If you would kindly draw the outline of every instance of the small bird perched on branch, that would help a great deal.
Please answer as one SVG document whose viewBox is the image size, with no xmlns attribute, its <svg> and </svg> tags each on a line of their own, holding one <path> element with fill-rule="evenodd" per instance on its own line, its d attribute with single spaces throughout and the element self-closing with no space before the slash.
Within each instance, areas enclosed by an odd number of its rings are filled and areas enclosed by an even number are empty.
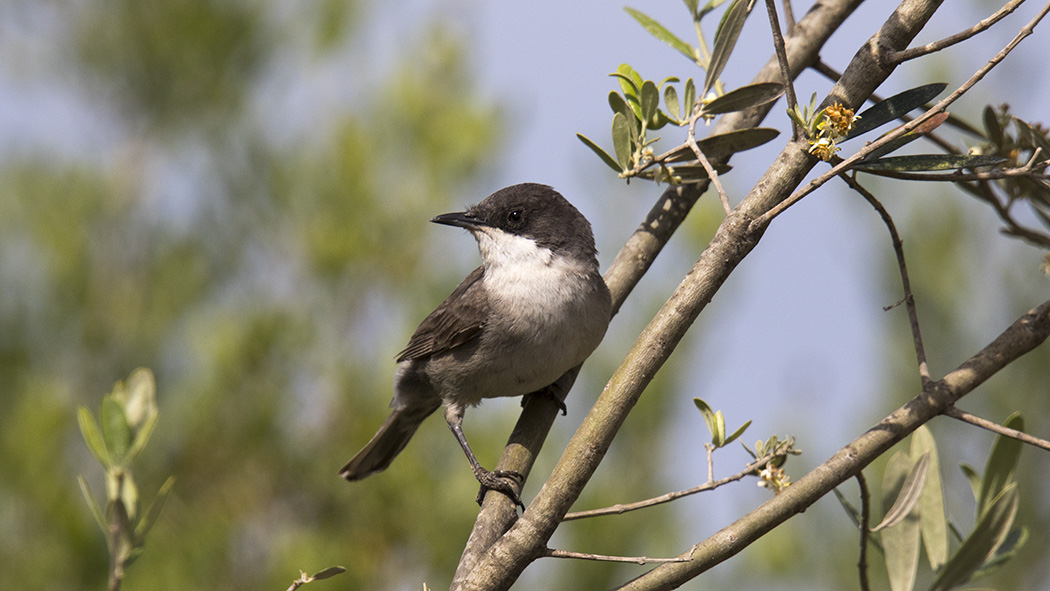
<svg viewBox="0 0 1050 591">
<path fill-rule="evenodd" d="M 485 398 L 523 395 L 542 391 L 582 363 L 602 341 L 611 315 L 610 293 L 599 272 L 591 226 L 584 216 L 557 192 L 546 185 L 527 183 L 501 189 L 467 211 L 436 216 L 431 222 L 464 228 L 476 238 L 483 262 L 418 327 L 398 358 L 391 414 L 364 448 L 343 467 L 339 475 L 353 482 L 387 468 L 426 417 L 445 404 L 445 418 L 483 488 L 502 491 L 520 505 L 520 499 L 501 472 L 491 472 L 480 466 L 467 442 L 461 427 L 465 407 L 479 404 Z"/>
</svg>

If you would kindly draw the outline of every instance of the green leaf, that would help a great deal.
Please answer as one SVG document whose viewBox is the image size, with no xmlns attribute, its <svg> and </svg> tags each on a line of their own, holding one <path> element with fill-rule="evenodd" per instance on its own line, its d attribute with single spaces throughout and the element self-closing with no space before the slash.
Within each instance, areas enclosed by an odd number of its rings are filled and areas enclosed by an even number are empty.
<svg viewBox="0 0 1050 591">
<path fill-rule="evenodd" d="M 624 63 L 619 66 L 615 72 L 609 75 L 618 78 L 619 83 L 626 99 L 633 109 L 639 108 L 639 94 L 643 81 L 641 77 L 629 64 Z"/>
<path fill-rule="evenodd" d="M 722 447 L 725 442 L 725 425 L 724 416 L 721 410 L 719 410 L 714 413 L 715 427 L 713 434 L 712 443 L 717 447 Z"/>
<path fill-rule="evenodd" d="M 688 78 L 685 84 L 684 90 L 683 113 L 685 119 L 691 116 L 694 107 L 696 103 L 696 89 L 692 78 Z"/>
<path fill-rule="evenodd" d="M 769 103 L 779 98 L 785 92 L 785 86 L 778 83 L 758 83 L 738 88 L 725 94 L 704 105 L 701 109 L 701 113 L 713 115 L 730 112 L 741 111 L 753 107 Z"/>
<path fill-rule="evenodd" d="M 1011 482 L 1018 462 L 1023 443 L 1016 439 L 1004 436 L 999 434 L 995 440 L 985 468 L 984 476 L 981 486 L 978 505 L 978 516 L 984 513 L 993 499 Z M 1024 427 L 1024 421 L 1020 414 L 1015 412 L 1009 416 L 1003 424 L 1007 428 L 1023 431 Z"/>
<path fill-rule="evenodd" d="M 712 12 L 725 2 L 727 0 L 710 0 L 700 11 L 697 16 L 696 20 L 698 21 L 708 14 Z"/>
<path fill-rule="evenodd" d="M 871 162 L 859 162 L 853 168 L 863 171 L 899 171 L 903 172 L 938 171 L 999 165 L 1007 160 L 997 156 L 975 155 L 928 154 L 926 155 L 918 155 L 896 156 L 880 158 Z"/>
<path fill-rule="evenodd" d="M 100 418 L 102 434 L 111 457 L 116 465 L 121 465 L 125 462 L 127 453 L 132 441 L 132 430 L 126 418 L 122 404 L 115 397 L 105 396 L 101 406 Z"/>
<path fill-rule="evenodd" d="M 926 452 L 917 460 L 905 479 L 894 503 L 884 516 L 882 521 L 870 530 L 874 532 L 896 525 L 912 514 L 918 503 L 926 480 L 929 463 L 929 452 Z"/>
<path fill-rule="evenodd" d="M 694 18 L 697 13 L 699 2 L 699 0 L 684 0 L 685 5 L 690 11 L 690 13 Z"/>
<path fill-rule="evenodd" d="M 113 464 L 101 432 L 91 412 L 84 406 L 79 406 L 77 416 L 80 429 L 86 444 L 91 452 L 106 469 L 110 468 Z"/>
<path fill-rule="evenodd" d="M 948 541 L 948 528 L 938 454 L 934 439 L 927 426 L 922 426 L 912 434 L 910 456 L 919 457 L 925 454 L 929 459 L 929 466 L 926 479 L 919 502 L 919 518 L 923 544 L 931 568 L 936 572 L 947 560 L 949 550 Z"/>
<path fill-rule="evenodd" d="M 698 182 L 707 179 L 709 175 L 706 169 L 701 165 L 681 165 L 673 167 L 674 175 L 681 178 L 681 182 Z M 723 174 L 729 171 L 732 167 L 725 165 L 715 165 L 714 168 L 719 175 Z"/>
<path fill-rule="evenodd" d="M 645 81 L 641 88 L 640 102 L 642 113 L 642 119 L 648 127 L 652 127 L 656 122 L 656 116 L 659 105 L 659 91 L 655 84 L 651 81 Z"/>
<path fill-rule="evenodd" d="M 991 574 L 1015 556 L 1028 540 L 1028 529 L 1025 527 L 1019 527 L 1011 530 L 992 556 L 973 574 L 972 579 L 977 579 L 985 577 Z"/>
<path fill-rule="evenodd" d="M 846 141 L 897 119 L 901 116 L 916 108 L 921 106 L 941 93 L 947 85 L 946 83 L 933 83 L 908 90 L 883 100 L 859 114 L 859 119 L 849 134 L 839 142 Z"/>
<path fill-rule="evenodd" d="M 82 476 L 78 476 L 78 483 L 90 511 L 101 531 L 108 536 L 108 529 L 100 506 L 94 497 L 91 493 L 85 480 Z"/>
<path fill-rule="evenodd" d="M 931 132 L 949 118 L 949 113 L 941 113 L 934 116 L 919 126 L 872 151 L 861 160 L 862 163 L 870 162 L 875 160 L 884 155 L 891 153 Z"/>
<path fill-rule="evenodd" d="M 975 501 L 979 501 L 980 497 L 981 483 L 981 477 L 974 468 L 964 463 L 965 464 L 960 464 L 960 468 L 966 477 L 970 485 L 973 495 Z"/>
<path fill-rule="evenodd" d="M 685 56 L 692 62 L 696 62 L 697 58 L 696 53 L 692 47 L 680 39 L 655 20 L 643 13 L 635 9 L 628 7 L 623 9 L 640 24 L 652 35 L 657 39 L 665 43 Z"/>
<path fill-rule="evenodd" d="M 619 173 L 623 170 L 617 161 L 600 147 L 591 140 L 581 134 L 577 133 L 577 137 L 596 154 L 600 157 L 603 162 L 615 171 Z"/>
<path fill-rule="evenodd" d="M 135 527 L 134 534 L 136 545 L 142 546 L 149 532 L 155 524 L 164 505 L 169 495 L 175 481 L 174 476 L 169 476 L 161 487 L 146 511 Z"/>
<path fill-rule="evenodd" d="M 749 0 L 732 0 L 731 4 L 727 9 L 716 31 L 714 44 L 707 69 L 703 91 L 701 95 L 706 96 L 722 73 L 734 48 L 749 12 Z"/>
<path fill-rule="evenodd" d="M 616 158 L 621 170 L 626 171 L 631 168 L 630 163 L 633 152 L 631 137 L 631 130 L 626 118 L 622 114 L 618 113 L 613 117 L 612 126 L 612 136 Z"/>
<path fill-rule="evenodd" d="M 128 471 L 124 473 L 120 490 L 120 499 L 126 511 L 129 520 L 129 524 L 135 520 L 138 514 L 139 504 L 139 493 L 132 472 Z"/>
<path fill-rule="evenodd" d="M 880 535 L 884 553 L 884 559 L 892 591 L 910 591 L 914 586 L 920 549 L 920 533 L 918 517 L 909 510 L 902 519 L 894 525 L 883 530 Z M 903 452 L 896 452 L 890 459 L 885 468 L 882 491 L 882 500 L 885 513 L 889 517 L 900 503 L 900 498 L 906 494 L 907 481 L 912 479 L 911 474 L 915 474 L 910 456 Z M 892 499 L 896 499 L 892 507 L 887 509 Z"/>
<path fill-rule="evenodd" d="M 1032 149 L 1041 148 L 1040 160 L 1045 160 L 1050 159 L 1050 143 L 1045 134 L 1040 132 L 1023 120 L 1013 116 L 1012 120 L 1018 132 L 1018 139 L 1024 144 L 1031 146 Z"/>
<path fill-rule="evenodd" d="M 969 581 L 975 573 L 993 557 L 1008 535 L 1017 512 L 1019 497 L 1016 482 L 1010 482 L 997 497 L 990 502 L 987 509 L 978 521 L 970 535 L 964 540 L 955 553 L 938 573 L 930 587 L 930 591 L 947 591 Z"/>
<path fill-rule="evenodd" d="M 681 123 L 683 120 L 681 116 L 681 112 L 677 92 L 673 86 L 667 85 L 664 90 L 664 99 L 667 111 L 669 115 L 674 121 L 676 123 Z"/>
<path fill-rule="evenodd" d="M 341 566 L 332 566 L 334 567 L 329 567 L 309 577 L 314 580 L 323 580 L 342 573 L 346 571 L 346 568 Z"/>
<path fill-rule="evenodd" d="M 697 145 L 709 160 L 718 159 L 729 156 L 734 153 L 751 149 L 759 146 L 772 140 L 779 134 L 778 130 L 771 128 L 750 128 L 707 137 L 697 141 Z M 695 160 L 695 155 L 689 146 L 685 145 L 677 149 L 669 158 L 669 162 L 675 162 Z"/>
<path fill-rule="evenodd" d="M 728 437 L 726 439 L 723 445 L 727 445 L 731 443 L 742 435 L 747 428 L 751 425 L 752 421 L 748 420 L 736 430 Z"/>
<path fill-rule="evenodd" d="M 714 410 L 703 400 L 697 397 L 694 397 L 694 403 L 701 413 L 706 423 L 710 433 L 714 436 L 717 427 Z"/>
<path fill-rule="evenodd" d="M 158 413 L 156 398 L 156 386 L 153 374 L 148 368 L 137 368 L 131 374 L 126 383 L 124 406 L 125 413 L 128 423 L 133 429 L 137 430 Z"/>
<path fill-rule="evenodd" d="M 1003 145 L 1003 129 L 1000 124 L 999 119 L 994 109 L 990 105 L 985 107 L 983 114 L 983 121 L 988 139 L 989 139 L 993 146 L 1000 147 Z"/>
</svg>

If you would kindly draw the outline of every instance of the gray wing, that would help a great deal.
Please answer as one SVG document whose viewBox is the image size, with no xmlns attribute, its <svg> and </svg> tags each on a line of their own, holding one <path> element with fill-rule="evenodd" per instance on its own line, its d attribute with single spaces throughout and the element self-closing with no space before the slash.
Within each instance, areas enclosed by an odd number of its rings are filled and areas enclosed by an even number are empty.
<svg viewBox="0 0 1050 591">
<path fill-rule="evenodd" d="M 446 300 L 439 305 L 437 309 L 424 319 L 414 333 L 405 349 L 398 354 L 397 361 L 420 359 L 464 345 L 474 339 L 484 326 L 489 314 L 487 299 L 480 293 L 484 288 L 481 282 L 483 267 L 479 266 L 467 276 Z"/>
</svg>

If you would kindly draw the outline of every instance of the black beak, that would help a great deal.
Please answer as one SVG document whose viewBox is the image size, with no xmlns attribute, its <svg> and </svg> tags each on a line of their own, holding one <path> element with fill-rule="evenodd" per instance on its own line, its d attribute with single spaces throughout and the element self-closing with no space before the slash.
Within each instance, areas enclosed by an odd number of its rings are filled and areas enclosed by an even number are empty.
<svg viewBox="0 0 1050 591">
<path fill-rule="evenodd" d="M 431 221 L 435 223 L 469 229 L 474 229 L 488 225 L 474 214 L 469 212 L 464 212 L 448 213 L 436 216 Z"/>
</svg>

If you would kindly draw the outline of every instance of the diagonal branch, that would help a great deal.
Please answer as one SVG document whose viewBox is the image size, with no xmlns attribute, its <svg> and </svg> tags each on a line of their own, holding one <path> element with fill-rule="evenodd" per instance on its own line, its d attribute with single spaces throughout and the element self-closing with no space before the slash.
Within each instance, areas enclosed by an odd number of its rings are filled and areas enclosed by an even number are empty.
<svg viewBox="0 0 1050 591">
<path fill-rule="evenodd" d="M 952 36 L 921 46 L 895 52 L 888 55 L 887 59 L 895 63 L 899 63 L 939 51 L 968 39 L 982 32 L 1001 20 L 1018 8 L 1026 0 L 1012 0 L 989 17 L 980 21 L 973 26 Z"/>
<path fill-rule="evenodd" d="M 674 588 L 740 552 L 753 542 L 794 515 L 802 512 L 841 483 L 856 476 L 864 468 L 909 434 L 944 411 L 1006 366 L 1043 343 L 1050 334 L 1050 300 L 1020 317 L 991 343 L 957 368 L 843 448 L 818 467 L 752 512 L 683 553 L 680 557 L 691 557 L 689 561 L 657 567 L 619 588 L 635 591 Z"/>
</svg>

